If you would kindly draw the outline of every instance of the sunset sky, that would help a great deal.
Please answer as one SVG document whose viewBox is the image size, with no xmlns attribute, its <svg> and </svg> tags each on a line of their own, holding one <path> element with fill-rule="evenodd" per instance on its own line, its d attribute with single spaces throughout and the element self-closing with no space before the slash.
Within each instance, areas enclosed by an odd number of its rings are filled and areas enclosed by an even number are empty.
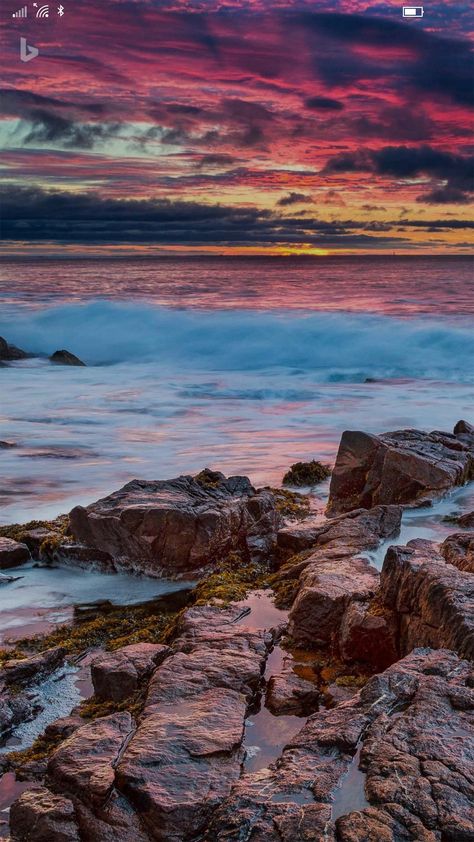
<svg viewBox="0 0 474 842">
<path fill-rule="evenodd" d="M 470 3 L 430 2 L 422 20 L 403 20 L 400 3 L 330 2 L 239 0 L 164 3 L 155 1 L 64 2 L 65 16 L 59 19 L 53 4 L 49 19 L 35 20 L 31 2 L 28 21 L 8 19 L 3 36 L 2 151 L 4 251 L 8 254 L 306 253 L 317 254 L 364 252 L 465 253 L 472 241 L 473 137 Z M 18 60 L 20 34 L 41 49 L 39 57 L 26 65 Z M 7 18 L 21 2 L 4 6 Z"/>
</svg>

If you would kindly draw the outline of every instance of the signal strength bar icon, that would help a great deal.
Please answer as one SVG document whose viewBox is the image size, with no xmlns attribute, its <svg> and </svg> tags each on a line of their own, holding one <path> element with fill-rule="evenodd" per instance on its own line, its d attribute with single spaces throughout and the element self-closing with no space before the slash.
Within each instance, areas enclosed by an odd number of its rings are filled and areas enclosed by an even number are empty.
<svg viewBox="0 0 474 842">
<path fill-rule="evenodd" d="M 13 18 L 27 18 L 27 12 L 28 10 L 26 5 L 14 13 L 12 15 Z"/>
</svg>

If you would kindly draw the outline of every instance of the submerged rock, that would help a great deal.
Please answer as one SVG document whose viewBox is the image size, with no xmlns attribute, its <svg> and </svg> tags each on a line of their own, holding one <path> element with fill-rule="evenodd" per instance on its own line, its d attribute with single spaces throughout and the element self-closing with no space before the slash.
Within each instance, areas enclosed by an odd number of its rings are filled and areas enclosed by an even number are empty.
<svg viewBox="0 0 474 842">
<path fill-rule="evenodd" d="M 206 838 L 215 842 L 240 842 L 243 838 L 259 842 L 302 842 L 306 840 L 355 842 L 407 840 L 438 842 L 442 840 L 466 840 L 474 838 L 474 816 L 471 808 L 474 798 L 474 731 L 472 724 L 474 693 L 469 684 L 472 674 L 470 665 L 449 651 L 418 650 L 373 679 L 354 698 L 332 709 L 314 714 L 284 750 L 276 765 L 242 777 L 234 786 L 230 795 L 214 816 Z"/>
<path fill-rule="evenodd" d="M 30 557 L 30 552 L 26 544 L 14 540 L 9 538 L 0 537 L 0 569 L 4 569 L 11 568 L 29 561 Z"/>
<path fill-rule="evenodd" d="M 331 479 L 328 513 L 336 514 L 361 507 L 370 508 L 379 504 L 408 504 L 428 500 L 434 495 L 439 495 L 453 487 L 474 478 L 474 434 L 469 424 L 459 422 L 453 434 L 438 431 L 427 433 L 415 430 L 402 430 L 377 436 L 358 431 L 347 431 L 343 433 Z"/>
<path fill-rule="evenodd" d="M 283 714 L 300 715 L 307 715 L 314 712 L 317 708 L 320 695 L 318 687 L 313 683 L 299 676 L 295 671 L 293 657 L 284 657 L 283 665 L 280 672 L 271 676 L 268 680 L 265 701 L 266 706 L 276 717 Z M 278 722 L 274 726 L 278 729 Z"/>
<path fill-rule="evenodd" d="M 234 477 L 226 478 L 223 474 L 206 470 L 196 477 L 183 476 L 170 480 L 156 481 L 134 480 L 118 491 L 85 508 L 78 506 L 70 512 L 71 531 L 75 538 L 89 546 L 111 554 L 118 563 L 152 575 L 176 576 L 203 571 L 232 551 L 240 551 L 244 557 L 257 560 L 267 558 L 275 540 L 280 517 L 276 509 L 274 495 L 267 489 L 256 491 L 246 477 Z"/>
<path fill-rule="evenodd" d="M 170 652 L 169 647 L 160 644 L 144 643 L 139 643 L 126 646 L 112 652 L 105 653 L 95 658 L 91 665 L 91 675 L 95 693 L 98 698 L 104 701 L 114 701 L 118 702 L 128 698 L 136 691 L 141 681 L 150 674 L 164 659 Z"/>
<path fill-rule="evenodd" d="M 74 366 L 79 366 L 84 367 L 87 365 L 75 355 L 65 349 L 54 351 L 54 353 L 48 358 L 52 363 L 57 365 Z"/>
</svg>

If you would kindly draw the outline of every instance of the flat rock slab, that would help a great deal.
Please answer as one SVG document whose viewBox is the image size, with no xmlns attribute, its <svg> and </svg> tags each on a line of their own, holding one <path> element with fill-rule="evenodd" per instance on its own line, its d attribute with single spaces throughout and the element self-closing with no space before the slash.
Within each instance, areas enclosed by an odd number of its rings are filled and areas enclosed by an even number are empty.
<svg viewBox="0 0 474 842">
<path fill-rule="evenodd" d="M 427 433 L 416 430 L 401 430 L 377 436 L 359 431 L 347 431 L 343 433 L 331 479 L 328 513 L 336 514 L 361 507 L 368 508 L 381 504 L 411 504 L 438 496 L 454 486 L 463 484 L 474 477 L 474 433 L 466 426 L 456 425 L 454 433 L 435 432 Z"/>
<path fill-rule="evenodd" d="M 144 643 L 138 643 L 123 647 L 115 651 L 104 653 L 93 660 L 91 667 L 91 674 L 95 695 L 103 701 L 114 701 L 118 702 L 128 698 L 137 690 L 139 683 L 155 669 L 171 651 L 169 647 L 160 644 Z"/>
<path fill-rule="evenodd" d="M 227 795 L 240 774 L 243 752 L 241 745 L 247 708 L 261 681 L 271 637 L 262 630 L 256 631 L 246 627 L 241 608 L 234 605 L 224 609 L 218 606 L 197 606 L 187 610 L 183 616 L 175 654 L 167 658 L 152 676 L 143 714 L 136 732 L 127 747 L 117 767 L 117 786 L 140 814 L 151 839 L 163 842 L 192 838 L 203 830 L 212 812 Z"/>
<path fill-rule="evenodd" d="M 407 654 L 415 646 L 447 647 L 454 650 L 462 657 L 474 659 L 474 574 L 461 570 L 446 562 L 437 545 L 432 542 L 421 540 L 412 540 L 404 547 L 390 547 L 386 555 L 381 575 L 380 600 L 385 608 L 391 612 L 396 624 L 395 635 L 400 655 Z"/>
<path fill-rule="evenodd" d="M 246 477 L 228 477 L 216 472 L 204 471 L 196 477 L 182 476 L 172 480 L 158 481 L 133 480 L 118 491 L 85 508 L 78 506 L 70 512 L 71 531 L 77 540 L 112 555 L 114 559 L 124 565 L 152 575 L 175 576 L 198 572 L 210 567 L 214 561 L 238 549 L 245 557 L 257 559 L 267 557 L 274 543 L 280 520 L 272 492 L 268 490 L 256 491 Z"/>
<path fill-rule="evenodd" d="M 363 508 L 352 511 L 333 518 L 325 519 L 322 523 L 320 518 L 309 518 L 297 523 L 280 528 L 277 535 L 277 542 L 279 549 L 288 553 L 299 553 L 317 545 L 321 547 L 325 545 L 329 548 L 333 548 L 339 545 L 345 554 L 356 553 L 365 549 L 375 549 L 382 540 L 393 537 L 398 534 L 401 525 L 402 507 L 396 505 L 378 506 L 369 511 Z"/>
<path fill-rule="evenodd" d="M 206 839 L 215 842 L 241 842 L 244 838 L 255 842 L 329 842 L 336 839 L 340 842 L 440 842 L 446 840 L 466 842 L 474 837 L 474 699 L 472 667 L 449 651 L 417 650 L 409 656 L 370 680 L 363 690 L 352 699 L 329 711 L 322 711 L 312 716 L 273 766 L 242 777 L 214 816 Z"/>
<path fill-rule="evenodd" d="M 18 542 L 12 539 L 0 537 L 0 569 L 7 569 L 24 563 L 30 560 L 30 552 L 26 544 Z"/>
</svg>

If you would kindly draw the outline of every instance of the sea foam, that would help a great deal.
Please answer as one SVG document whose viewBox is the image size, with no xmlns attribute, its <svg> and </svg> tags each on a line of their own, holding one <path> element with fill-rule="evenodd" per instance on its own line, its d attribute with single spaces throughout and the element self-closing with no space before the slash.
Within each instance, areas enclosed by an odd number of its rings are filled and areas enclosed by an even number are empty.
<svg viewBox="0 0 474 842">
<path fill-rule="evenodd" d="M 399 320 L 392 317 L 366 314 L 275 312 L 178 310 L 150 305 L 115 303 L 102 299 L 84 304 L 65 305 L 30 311 L 19 309 L 0 314 L 0 336 L 34 353 L 48 355 L 58 348 L 66 348 L 92 365 L 159 361 L 168 367 L 218 371 L 255 371 L 281 367 L 303 372 L 320 372 L 322 380 L 346 379 L 344 373 L 358 370 L 374 376 L 421 378 L 435 378 L 467 382 L 474 376 L 474 332 L 471 324 L 425 318 Z"/>
</svg>

